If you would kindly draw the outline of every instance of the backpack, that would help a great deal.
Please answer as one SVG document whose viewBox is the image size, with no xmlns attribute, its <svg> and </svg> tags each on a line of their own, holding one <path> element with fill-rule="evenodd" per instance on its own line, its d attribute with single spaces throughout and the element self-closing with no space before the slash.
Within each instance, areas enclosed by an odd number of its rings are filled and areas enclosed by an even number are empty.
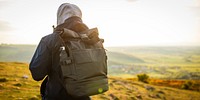
<svg viewBox="0 0 200 100">
<path fill-rule="evenodd" d="M 62 82 L 68 94 L 69 94 L 75 97 L 89 96 L 99 94 L 106 92 L 109 88 L 108 86 L 107 67 L 107 58 L 105 50 L 103 46 L 103 44 L 104 40 L 99 38 L 98 35 L 98 30 L 97 28 L 89 29 L 83 32 L 79 33 L 77 33 L 71 30 L 65 28 L 59 33 L 59 37 L 62 42 L 62 46 L 60 48 L 60 61 L 61 71 L 63 78 Z"/>
</svg>

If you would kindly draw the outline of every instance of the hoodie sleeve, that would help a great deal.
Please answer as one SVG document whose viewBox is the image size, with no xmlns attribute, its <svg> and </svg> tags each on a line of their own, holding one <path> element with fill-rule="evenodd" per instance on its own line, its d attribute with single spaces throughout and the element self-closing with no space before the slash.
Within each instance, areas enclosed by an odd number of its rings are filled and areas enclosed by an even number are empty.
<svg viewBox="0 0 200 100">
<path fill-rule="evenodd" d="M 32 76 L 34 80 L 39 81 L 41 80 L 46 76 L 49 69 L 47 69 L 51 67 L 51 53 L 48 47 L 47 48 L 47 44 L 42 38 L 33 56 L 30 65 L 29 63 L 29 68 L 31 72 Z"/>
</svg>

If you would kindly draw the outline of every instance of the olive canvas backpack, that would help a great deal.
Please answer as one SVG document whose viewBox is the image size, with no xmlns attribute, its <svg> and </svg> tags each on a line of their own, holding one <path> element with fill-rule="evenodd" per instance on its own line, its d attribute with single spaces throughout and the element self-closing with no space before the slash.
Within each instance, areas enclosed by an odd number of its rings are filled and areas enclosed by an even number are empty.
<svg viewBox="0 0 200 100">
<path fill-rule="evenodd" d="M 68 94 L 69 94 L 75 97 L 89 96 L 99 94 L 106 92 L 109 88 L 108 86 L 107 67 L 107 59 L 106 52 L 103 45 L 104 40 L 99 38 L 98 28 L 89 29 L 80 33 L 77 33 L 71 30 L 65 28 L 59 33 L 59 37 L 62 42 L 62 44 L 60 48 L 60 59 L 61 73 L 63 77 L 63 82 L 62 82 Z"/>
</svg>

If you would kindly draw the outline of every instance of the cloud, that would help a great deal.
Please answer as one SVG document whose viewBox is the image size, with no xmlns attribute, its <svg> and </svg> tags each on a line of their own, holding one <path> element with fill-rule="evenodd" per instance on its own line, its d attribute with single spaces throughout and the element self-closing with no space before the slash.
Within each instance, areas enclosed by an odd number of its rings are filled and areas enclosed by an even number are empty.
<svg viewBox="0 0 200 100">
<path fill-rule="evenodd" d="M 139 0 L 126 0 L 129 2 L 134 2 Z"/>
<path fill-rule="evenodd" d="M 10 24 L 9 22 L 0 20 L 0 28 L 1 32 L 6 32 L 14 30 L 14 29 Z"/>
<path fill-rule="evenodd" d="M 9 5 L 10 2 L 5 0 L 0 0 L 0 8 L 2 8 L 8 5 Z"/>
</svg>

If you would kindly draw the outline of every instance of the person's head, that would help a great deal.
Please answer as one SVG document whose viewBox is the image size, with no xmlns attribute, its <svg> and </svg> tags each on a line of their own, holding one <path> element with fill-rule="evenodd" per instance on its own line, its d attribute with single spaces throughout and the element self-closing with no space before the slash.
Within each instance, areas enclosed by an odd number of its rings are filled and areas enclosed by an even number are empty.
<svg viewBox="0 0 200 100">
<path fill-rule="evenodd" d="M 81 18 L 82 18 L 82 13 L 79 7 L 73 4 L 67 3 L 63 3 L 63 5 L 62 3 L 58 9 L 57 14 L 57 25 L 59 25 L 65 22 L 65 20 L 69 19 L 71 17 L 75 16 Z"/>
</svg>

